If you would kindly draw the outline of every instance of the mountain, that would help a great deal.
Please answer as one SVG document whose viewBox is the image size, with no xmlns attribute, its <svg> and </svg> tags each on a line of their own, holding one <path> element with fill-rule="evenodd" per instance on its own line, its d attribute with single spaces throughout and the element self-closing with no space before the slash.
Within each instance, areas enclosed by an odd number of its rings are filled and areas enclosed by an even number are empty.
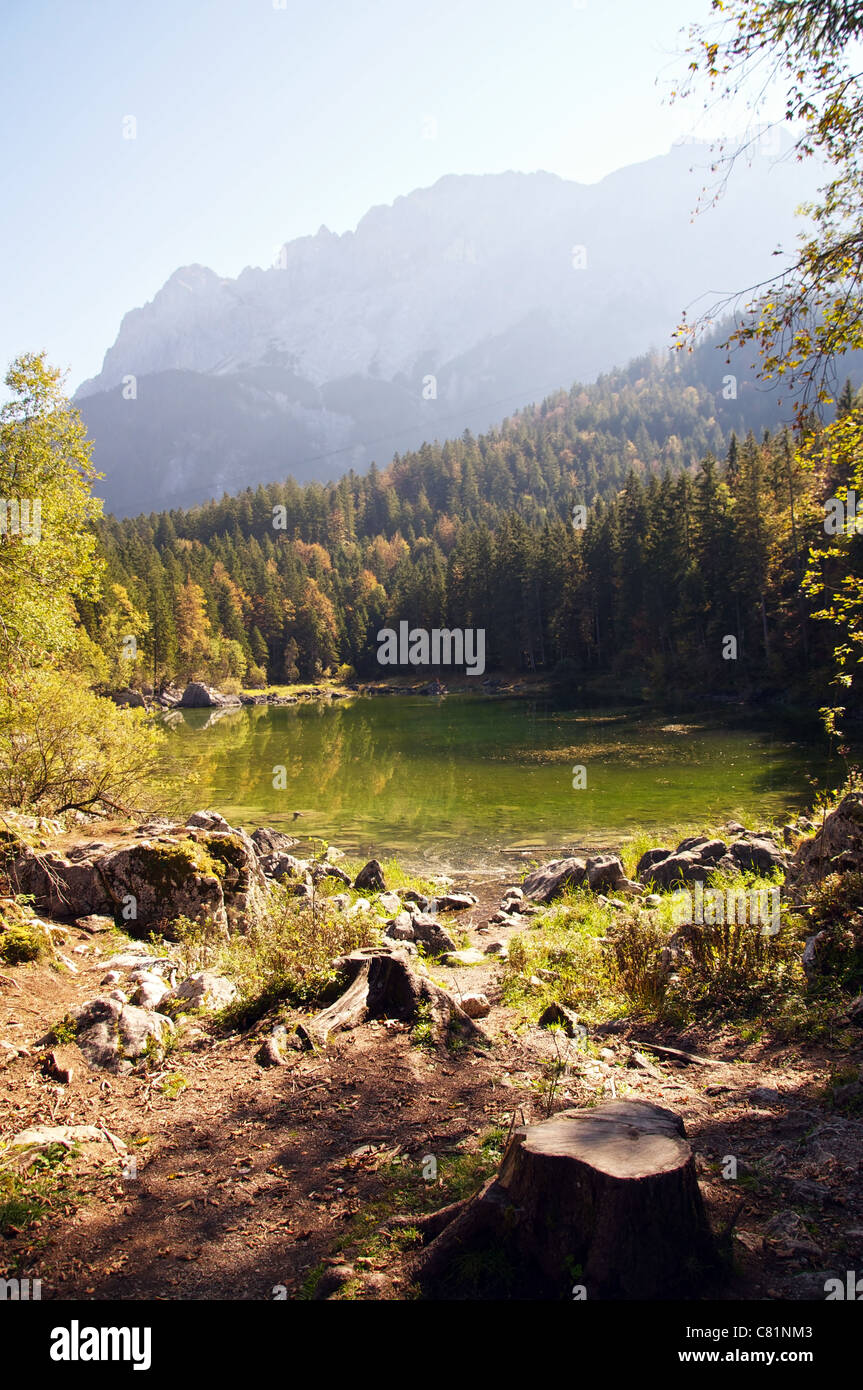
<svg viewBox="0 0 863 1390">
<path fill-rule="evenodd" d="M 698 193 L 710 180 L 708 147 L 682 144 L 661 157 L 620 170 L 594 185 L 581 185 L 548 173 L 450 176 L 366 214 L 355 231 L 336 236 L 326 229 L 286 244 L 271 269 L 247 268 L 234 280 L 197 265 L 177 270 L 150 303 L 126 314 L 100 374 L 82 384 L 75 397 L 92 438 L 107 508 L 119 516 L 194 504 L 222 493 L 291 475 L 301 481 L 331 479 L 429 440 L 481 429 L 560 386 L 590 379 L 652 346 L 664 346 L 685 307 L 707 308 L 714 295 L 747 286 L 775 272 L 774 248 L 794 242 L 793 208 L 809 193 L 798 164 L 761 158 L 739 166 L 718 206 L 693 219 Z M 729 367 L 716 355 L 716 391 Z"/>
</svg>

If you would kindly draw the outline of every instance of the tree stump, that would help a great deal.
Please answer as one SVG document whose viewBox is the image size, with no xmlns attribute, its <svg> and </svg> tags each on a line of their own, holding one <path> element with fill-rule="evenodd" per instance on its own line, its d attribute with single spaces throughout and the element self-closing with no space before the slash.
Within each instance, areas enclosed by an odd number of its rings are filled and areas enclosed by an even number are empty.
<svg viewBox="0 0 863 1390">
<path fill-rule="evenodd" d="M 716 1268 L 717 1257 L 682 1120 L 666 1109 L 641 1101 L 615 1101 L 593 1109 L 564 1111 L 548 1120 L 514 1131 L 496 1177 L 472 1200 L 453 1211 L 452 1217 L 414 1262 L 410 1274 L 426 1292 L 457 1295 L 452 1276 L 467 1261 L 474 1271 L 481 1266 L 483 1250 L 492 1269 L 509 1271 L 509 1296 L 568 1297 L 575 1285 L 583 1286 L 587 1298 L 655 1299 L 692 1291 Z M 501 1296 L 492 1280 L 484 1296 Z"/>
<path fill-rule="evenodd" d="M 298 1026 L 297 1033 L 308 1046 L 325 1046 L 330 1034 L 351 1029 L 373 1018 L 386 1017 L 414 1023 L 425 1014 L 434 1044 L 443 1043 L 453 1034 L 465 1041 L 488 1043 L 488 1037 L 460 1007 L 449 993 L 412 969 L 406 951 L 369 948 L 341 958 L 338 963 L 344 978 L 350 981 L 348 988 L 335 1002 L 307 1023 Z"/>
</svg>

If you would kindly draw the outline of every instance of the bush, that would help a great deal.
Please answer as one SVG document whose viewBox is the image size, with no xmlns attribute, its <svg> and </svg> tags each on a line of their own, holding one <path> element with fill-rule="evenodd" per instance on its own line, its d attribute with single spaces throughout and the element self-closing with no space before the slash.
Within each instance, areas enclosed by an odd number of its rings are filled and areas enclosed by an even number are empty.
<svg viewBox="0 0 863 1390">
<path fill-rule="evenodd" d="M 816 945 L 816 969 L 819 974 L 832 976 L 837 982 L 849 988 L 856 988 L 863 983 L 863 872 L 830 873 L 807 893 L 812 932 L 819 934 L 820 938 Z"/>
<path fill-rule="evenodd" d="M 15 965 L 35 961 L 47 954 L 47 943 L 44 931 L 35 922 L 15 922 L 0 933 L 0 958 L 6 965 Z"/>
<path fill-rule="evenodd" d="M 65 810 L 100 807 L 123 811 L 138 804 L 157 764 L 166 737 L 143 709 L 121 710 L 112 701 L 92 693 L 80 676 L 46 667 L 0 676 L 0 804 L 44 814 L 57 814 Z"/>
<path fill-rule="evenodd" d="M 260 665 L 252 664 L 250 667 L 246 676 L 246 687 L 257 690 L 265 688 L 268 684 L 266 671 Z"/>
<path fill-rule="evenodd" d="M 218 954 L 218 966 L 236 982 L 242 998 L 222 1011 L 223 1021 L 234 1026 L 245 1026 L 279 1000 L 291 999 L 298 1003 L 315 1002 L 326 996 L 338 978 L 332 967 L 334 958 L 377 940 L 377 928 L 374 919 L 360 913 L 351 919 L 329 907 L 325 900 L 314 904 L 296 898 L 289 885 L 273 884 L 269 892 L 266 909 L 245 934 L 233 936 Z"/>
</svg>

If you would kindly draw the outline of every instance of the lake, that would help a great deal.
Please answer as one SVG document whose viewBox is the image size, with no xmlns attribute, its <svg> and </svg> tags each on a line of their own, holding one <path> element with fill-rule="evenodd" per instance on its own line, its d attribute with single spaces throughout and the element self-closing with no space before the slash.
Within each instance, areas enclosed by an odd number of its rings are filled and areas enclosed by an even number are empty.
<svg viewBox="0 0 863 1390">
<path fill-rule="evenodd" d="M 317 701 L 290 706 L 248 706 L 225 711 L 189 710 L 170 714 L 171 759 L 196 776 L 178 809 L 214 808 L 241 826 L 274 825 L 303 838 L 320 838 L 353 855 L 397 856 L 409 866 L 435 869 L 504 865 L 508 856 L 614 845 L 638 827 L 649 829 L 661 843 L 664 831 L 683 825 L 737 818 L 749 824 L 782 816 L 811 802 L 813 777 L 820 787 L 839 785 L 842 766 L 828 760 L 825 749 L 758 727 L 701 718 L 648 716 L 641 712 L 561 709 L 543 700 L 454 695 L 442 699 L 418 696 L 358 697 L 333 703 Z"/>
</svg>

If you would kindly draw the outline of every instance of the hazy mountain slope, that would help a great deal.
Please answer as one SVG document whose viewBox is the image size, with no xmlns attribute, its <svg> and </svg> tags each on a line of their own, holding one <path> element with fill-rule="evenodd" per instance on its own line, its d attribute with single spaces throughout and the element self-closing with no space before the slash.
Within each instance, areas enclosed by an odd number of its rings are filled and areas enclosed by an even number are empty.
<svg viewBox="0 0 863 1390">
<path fill-rule="evenodd" d="M 431 439 L 484 428 L 518 407 L 576 379 L 586 380 L 654 345 L 665 345 L 682 309 L 700 296 L 744 286 L 774 271 L 773 248 L 793 242 L 793 208 L 805 193 L 799 166 L 763 161 L 739 169 L 719 207 L 692 221 L 691 212 L 706 175 L 707 151 L 689 145 L 585 187 L 545 173 L 450 177 L 366 214 L 355 232 L 337 236 L 325 230 L 286 245 L 275 269 L 247 269 L 234 281 L 197 265 L 177 271 L 149 304 L 126 315 L 99 376 L 81 385 L 77 399 L 94 442 L 108 507 L 120 514 L 185 505 L 240 487 L 292 474 L 299 479 L 327 479 Z M 136 400 L 123 399 L 122 382 L 135 376 Z"/>
</svg>

